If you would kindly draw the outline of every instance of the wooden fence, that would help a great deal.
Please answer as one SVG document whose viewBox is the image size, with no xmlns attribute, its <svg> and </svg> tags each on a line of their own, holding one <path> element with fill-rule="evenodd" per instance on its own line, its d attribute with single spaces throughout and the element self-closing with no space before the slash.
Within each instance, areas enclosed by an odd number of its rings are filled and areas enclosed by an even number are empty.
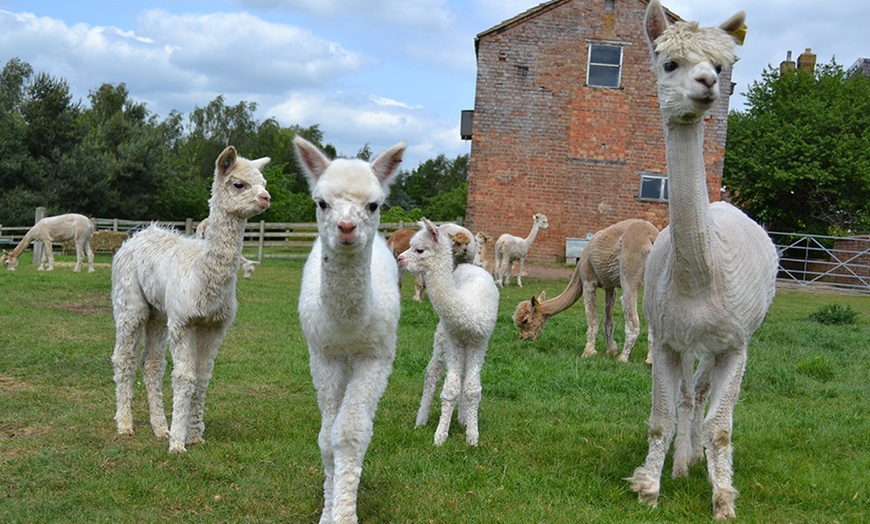
<svg viewBox="0 0 870 524">
<path fill-rule="evenodd" d="M 245 227 L 243 252 L 248 259 L 261 261 L 265 258 L 303 258 L 307 256 L 317 235 L 317 223 L 280 223 L 260 221 L 248 221 Z M 93 219 L 97 229 L 97 234 L 110 231 L 131 233 L 149 226 L 155 222 L 117 219 L 98 219 Z M 30 227 L 5 227 L 0 224 L 0 245 L 3 249 L 10 250 L 20 242 Z M 188 219 L 180 222 L 156 222 L 161 225 L 174 228 L 187 235 L 194 234 L 199 221 Z M 91 242 L 95 252 L 113 253 L 120 245 L 123 236 L 112 235 L 111 239 L 99 243 Z M 387 237 L 398 228 L 417 229 L 417 222 L 399 222 L 395 223 L 380 223 L 379 231 Z M 57 242 L 56 246 L 65 252 L 75 251 L 71 242 L 63 243 Z"/>
</svg>

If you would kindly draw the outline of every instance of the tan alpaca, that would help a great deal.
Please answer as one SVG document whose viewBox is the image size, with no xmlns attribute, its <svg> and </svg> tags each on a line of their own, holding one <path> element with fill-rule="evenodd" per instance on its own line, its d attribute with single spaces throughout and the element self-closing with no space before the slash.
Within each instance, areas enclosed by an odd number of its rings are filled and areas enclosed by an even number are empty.
<svg viewBox="0 0 870 524">
<path fill-rule="evenodd" d="M 68 240 L 74 240 L 77 258 L 73 271 L 79 273 L 83 261 L 84 253 L 87 253 L 89 264 L 88 272 L 94 272 L 93 261 L 94 255 L 90 245 L 90 241 L 95 229 L 93 224 L 86 216 L 71 213 L 41 219 L 27 232 L 19 244 L 9 253 L 4 252 L 0 259 L 0 263 L 12 272 L 17 268 L 19 255 L 34 241 L 43 243 L 45 248 L 43 256 L 37 269 L 43 271 L 47 259 L 49 272 L 54 269 L 54 260 L 52 248 L 52 243 Z"/>
<path fill-rule="evenodd" d="M 658 238 L 648 258 L 644 287 L 644 311 L 649 327 L 652 368 L 652 407 L 648 425 L 648 453 L 644 463 L 628 480 L 641 501 L 656 506 L 663 466 L 674 432 L 676 411 L 676 439 L 674 444 L 673 477 L 688 476 L 690 464 L 706 456 L 708 478 L 712 486 L 713 515 L 720 520 L 735 518 L 736 490 L 733 486 L 732 446 L 733 412 L 738 398 L 751 335 L 761 324 L 774 296 L 777 261 L 775 246 L 761 227 L 736 208 L 724 202 L 709 203 L 704 159 L 703 118 L 720 96 L 718 73 L 735 62 L 734 47 L 744 28 L 744 15 L 741 11 L 720 26 L 700 28 L 696 22 L 669 23 L 658 0 L 649 1 L 644 25 L 652 53 L 652 68 L 657 77 L 659 102 L 664 122 L 666 153 L 669 175 L 669 225 Z M 705 419 L 704 414 L 708 397 L 710 404 Z"/>
<path fill-rule="evenodd" d="M 587 341 L 582 357 L 590 357 L 596 354 L 595 343 L 598 329 L 596 288 L 605 289 L 605 313 L 604 326 L 608 356 L 616 356 L 617 346 L 614 340 L 614 328 L 613 315 L 617 288 L 622 288 L 623 293 L 622 300 L 625 318 L 625 341 L 619 360 L 626 363 L 640 331 L 640 323 L 637 310 L 638 293 L 644 277 L 644 269 L 647 257 L 659 232 L 650 222 L 637 219 L 629 219 L 610 226 L 596 233 L 582 252 L 575 271 L 566 289 L 554 299 L 546 300 L 544 292 L 518 305 L 513 317 L 514 323 L 519 329 L 521 338 L 534 340 L 539 336 L 549 318 L 567 309 L 583 296 L 587 320 Z"/>
</svg>

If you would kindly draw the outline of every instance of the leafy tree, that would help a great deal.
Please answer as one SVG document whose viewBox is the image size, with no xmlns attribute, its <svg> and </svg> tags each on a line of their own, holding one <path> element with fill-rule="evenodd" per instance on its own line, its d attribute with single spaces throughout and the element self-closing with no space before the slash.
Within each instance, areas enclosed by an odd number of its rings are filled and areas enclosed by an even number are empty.
<svg viewBox="0 0 870 524">
<path fill-rule="evenodd" d="M 397 182 L 392 189 L 389 201 L 391 206 L 398 206 L 407 210 L 421 209 L 424 216 L 437 221 L 455 220 L 465 216 L 469 159 L 469 155 L 460 155 L 452 160 L 443 155 L 425 161 L 412 171 L 401 173 Z"/>
<path fill-rule="evenodd" d="M 769 68 L 762 73 L 762 80 L 753 83 L 746 95 L 749 107 L 745 112 L 732 111 L 729 117 L 723 181 L 732 194 L 734 202 L 772 230 L 818 234 L 858 233 L 870 231 L 870 80 L 858 71 L 846 71 L 834 62 L 817 66 L 813 75 L 799 69 L 783 72 Z"/>
</svg>

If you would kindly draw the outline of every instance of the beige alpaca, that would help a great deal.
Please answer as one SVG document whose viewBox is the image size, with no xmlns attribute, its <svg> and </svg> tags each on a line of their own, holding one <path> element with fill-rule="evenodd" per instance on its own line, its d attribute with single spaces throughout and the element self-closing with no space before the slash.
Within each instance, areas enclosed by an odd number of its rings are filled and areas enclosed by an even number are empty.
<svg viewBox="0 0 870 524">
<path fill-rule="evenodd" d="M 469 230 L 456 224 L 450 223 L 445 223 L 440 226 L 441 231 L 445 233 L 452 242 L 452 252 L 455 266 L 462 263 L 471 263 L 477 253 L 477 243 Z M 387 243 L 395 258 L 409 248 L 411 238 L 416 231 L 408 229 L 401 229 L 394 231 Z M 420 273 L 415 276 L 415 293 L 413 299 L 420 302 L 426 287 L 424 275 Z M 401 287 L 401 281 L 405 268 L 399 265 L 399 287 Z"/>
<path fill-rule="evenodd" d="M 493 241 L 492 237 L 481 231 L 478 231 L 475 235 L 475 241 L 477 245 L 477 252 L 474 257 L 472 264 L 476 265 L 485 269 L 487 272 L 492 273 L 491 261 L 487 257 L 487 243 Z"/>
<path fill-rule="evenodd" d="M 525 239 L 505 233 L 498 238 L 495 245 L 495 281 L 498 286 L 509 285 L 512 262 L 518 260 L 517 285 L 522 288 L 522 278 L 524 262 L 531 246 L 534 241 L 539 229 L 548 229 L 548 220 L 545 215 L 538 213 L 533 216 L 533 225 L 529 234 Z"/>
<path fill-rule="evenodd" d="M 638 293 L 644 277 L 644 269 L 647 257 L 659 232 L 650 222 L 637 219 L 630 219 L 615 224 L 596 233 L 582 252 L 575 271 L 566 289 L 554 299 L 546 300 L 544 292 L 518 305 L 513 317 L 514 323 L 519 329 L 521 338 L 534 340 L 539 336 L 549 318 L 567 309 L 583 296 L 587 320 L 587 341 L 582 357 L 590 357 L 596 355 L 595 344 L 598 329 L 596 288 L 605 288 L 605 312 L 604 327 L 608 355 L 616 356 L 617 346 L 614 340 L 614 328 L 613 315 L 617 288 L 623 288 L 622 302 L 625 318 L 625 341 L 619 360 L 626 363 L 640 331 L 640 323 L 637 310 Z"/>
<path fill-rule="evenodd" d="M 659 101 L 664 121 L 666 153 L 669 172 L 670 224 L 659 236 L 649 256 L 645 280 L 644 310 L 650 330 L 650 351 L 652 358 L 652 407 L 648 425 L 649 450 L 644 464 L 627 479 L 642 501 L 653 506 L 657 504 L 664 461 L 674 433 L 675 415 L 677 428 L 674 446 L 673 477 L 688 476 L 690 464 L 706 456 L 708 478 L 713 488 L 712 503 L 714 517 L 720 520 L 735 518 L 736 489 L 732 486 L 732 434 L 733 414 L 745 368 L 750 337 L 761 324 L 774 295 L 777 266 L 777 252 L 763 229 L 736 208 L 724 202 L 709 203 L 703 154 L 703 117 L 720 96 L 718 77 L 719 69 L 733 64 L 736 35 L 744 31 L 744 15 L 741 11 L 717 28 L 699 28 L 696 22 L 678 22 L 671 25 L 657 0 L 649 2 L 644 25 L 652 53 L 652 68 L 657 77 Z M 708 396 L 710 405 L 705 419 L 704 412 Z M 699 358 L 700 362 L 694 372 L 694 361 Z"/>
<path fill-rule="evenodd" d="M 94 224 L 86 217 L 79 214 L 65 214 L 41 219 L 27 232 L 19 244 L 9 253 L 3 253 L 0 261 L 8 270 L 13 271 L 17 268 L 18 259 L 23 251 L 34 241 L 43 243 L 45 250 L 43 257 L 37 269 L 43 271 L 47 259 L 49 272 L 54 269 L 54 260 L 52 248 L 52 243 L 74 239 L 77 259 L 73 272 L 80 272 L 84 253 L 88 254 L 89 267 L 88 272 L 94 272 L 93 261 L 94 255 L 89 243 L 94 232 Z"/>
</svg>

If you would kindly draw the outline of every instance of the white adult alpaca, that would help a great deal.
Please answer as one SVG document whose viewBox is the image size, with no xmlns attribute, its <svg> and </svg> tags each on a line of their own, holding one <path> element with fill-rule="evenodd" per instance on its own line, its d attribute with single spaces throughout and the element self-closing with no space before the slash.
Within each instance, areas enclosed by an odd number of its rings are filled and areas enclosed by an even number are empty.
<svg viewBox="0 0 870 524">
<path fill-rule="evenodd" d="M 644 311 L 650 328 L 650 350 L 652 357 L 652 408 L 649 423 L 649 450 L 645 462 L 628 480 L 641 501 L 656 506 L 659 494 L 662 469 L 674 430 L 674 412 L 678 409 L 673 468 L 674 477 L 688 475 L 689 465 L 706 454 L 708 476 L 713 488 L 712 505 L 715 518 L 722 520 L 735 517 L 731 438 L 733 414 L 745 368 L 749 339 L 762 321 L 774 296 L 777 261 L 776 249 L 761 227 L 728 203 L 708 203 L 703 155 L 703 116 L 719 97 L 718 71 L 734 62 L 735 35 L 744 27 L 744 15 L 741 11 L 717 28 L 699 28 L 697 23 L 679 22 L 671 25 L 657 0 L 650 1 L 646 14 L 645 27 L 652 54 L 652 68 L 658 78 L 658 95 L 664 121 L 670 197 L 670 225 L 659 236 L 648 259 L 645 281 Z M 697 357 L 701 359 L 693 378 L 693 365 Z M 709 393 L 710 407 L 705 420 L 704 412 Z"/>
<path fill-rule="evenodd" d="M 204 238 L 190 237 L 153 225 L 128 239 L 114 255 L 112 267 L 112 298 L 116 328 L 116 343 L 112 359 L 117 399 L 116 421 L 118 434 L 133 435 L 133 422 L 131 404 L 137 365 L 137 347 L 144 331 L 144 346 L 140 358 L 148 400 L 152 430 L 157 437 L 169 437 L 169 452 L 185 452 L 187 444 L 202 443 L 205 394 L 220 344 L 236 313 L 236 273 L 240 267 L 244 227 L 247 219 L 266 210 L 271 200 L 260 171 L 271 159 L 267 157 L 252 161 L 238 156 L 236 149 L 229 145 L 218 157 L 211 192 L 209 222 Z M 173 394 L 172 425 L 168 430 L 163 405 L 162 380 L 166 365 L 165 355 L 168 337 L 173 362 L 172 381 Z"/>
<path fill-rule="evenodd" d="M 466 443 L 477 446 L 479 437 L 478 412 L 482 388 L 480 375 L 489 341 L 495 326 L 498 310 L 499 292 L 490 275 L 480 267 L 465 263 L 454 266 L 452 243 L 443 230 L 424 218 L 420 223 L 421 229 L 412 238 L 410 248 L 399 257 L 399 265 L 412 273 L 424 275 L 427 283 L 429 298 L 440 319 L 434 337 L 433 355 L 426 370 L 422 397 L 416 420 L 416 427 L 426 425 L 435 390 L 445 366 L 447 370 L 441 397 L 442 403 L 440 420 L 434 436 L 435 445 L 442 445 L 447 437 L 454 407 L 459 404 L 458 421 L 466 426 Z"/>
<path fill-rule="evenodd" d="M 531 246 L 534 241 L 539 229 L 548 229 L 548 220 L 545 215 L 538 213 L 533 216 L 533 225 L 529 234 L 525 239 L 505 233 L 498 238 L 495 244 L 495 281 L 498 286 L 509 285 L 512 262 L 518 260 L 517 285 L 522 288 L 522 275 L 525 260 Z"/>
<path fill-rule="evenodd" d="M 397 265 L 378 229 L 380 208 L 388 194 L 389 185 L 397 173 L 405 148 L 405 143 L 396 144 L 380 155 L 370 164 L 358 159 L 338 159 L 331 161 L 313 145 L 298 136 L 294 139 L 296 152 L 315 202 L 319 235 L 304 267 L 299 304 L 299 319 L 309 347 L 310 367 L 322 419 L 318 440 L 325 474 L 322 524 L 357 522 L 357 495 L 364 456 L 372 436 L 374 418 L 379 401 L 385 390 L 395 355 L 400 304 L 397 282 Z"/>
<path fill-rule="evenodd" d="M 487 257 L 487 248 L 486 250 L 487 243 L 492 241 L 492 238 L 481 231 L 479 231 L 475 234 L 474 238 L 477 245 L 477 251 L 473 259 L 472 263 L 484 269 L 491 274 L 490 267 L 491 262 Z"/>
<path fill-rule="evenodd" d="M 74 239 L 77 258 L 73 271 L 79 273 L 83 260 L 83 254 L 87 253 L 89 264 L 88 272 L 94 272 L 93 261 L 94 255 L 89 242 L 94 232 L 94 225 L 88 218 L 82 215 L 71 213 L 41 219 L 27 232 L 19 244 L 9 253 L 4 252 L 0 261 L 8 270 L 13 271 L 17 268 L 19 256 L 33 241 L 40 242 L 44 245 L 44 254 L 37 270 L 43 271 L 47 258 L 49 271 L 54 270 L 54 259 L 51 243 Z"/>
<path fill-rule="evenodd" d="M 540 335 L 548 318 L 567 309 L 583 295 L 587 322 L 587 335 L 585 348 L 582 357 L 587 358 L 596 355 L 595 345 L 598 329 L 597 287 L 605 289 L 605 309 L 604 326 L 607 354 L 614 357 L 618 351 L 614 336 L 614 313 L 617 287 L 622 289 L 622 302 L 625 319 L 625 339 L 623 349 L 617 360 L 627 362 L 640 331 L 640 321 L 637 309 L 637 302 L 644 275 L 646 261 L 653 244 L 659 233 L 654 225 L 644 220 L 628 219 L 617 223 L 595 233 L 581 254 L 576 268 L 568 285 L 560 295 L 547 301 L 544 292 L 518 304 L 513 317 L 514 324 L 519 328 L 521 338 L 534 340 Z M 648 354 L 647 363 L 651 363 Z"/>
</svg>

